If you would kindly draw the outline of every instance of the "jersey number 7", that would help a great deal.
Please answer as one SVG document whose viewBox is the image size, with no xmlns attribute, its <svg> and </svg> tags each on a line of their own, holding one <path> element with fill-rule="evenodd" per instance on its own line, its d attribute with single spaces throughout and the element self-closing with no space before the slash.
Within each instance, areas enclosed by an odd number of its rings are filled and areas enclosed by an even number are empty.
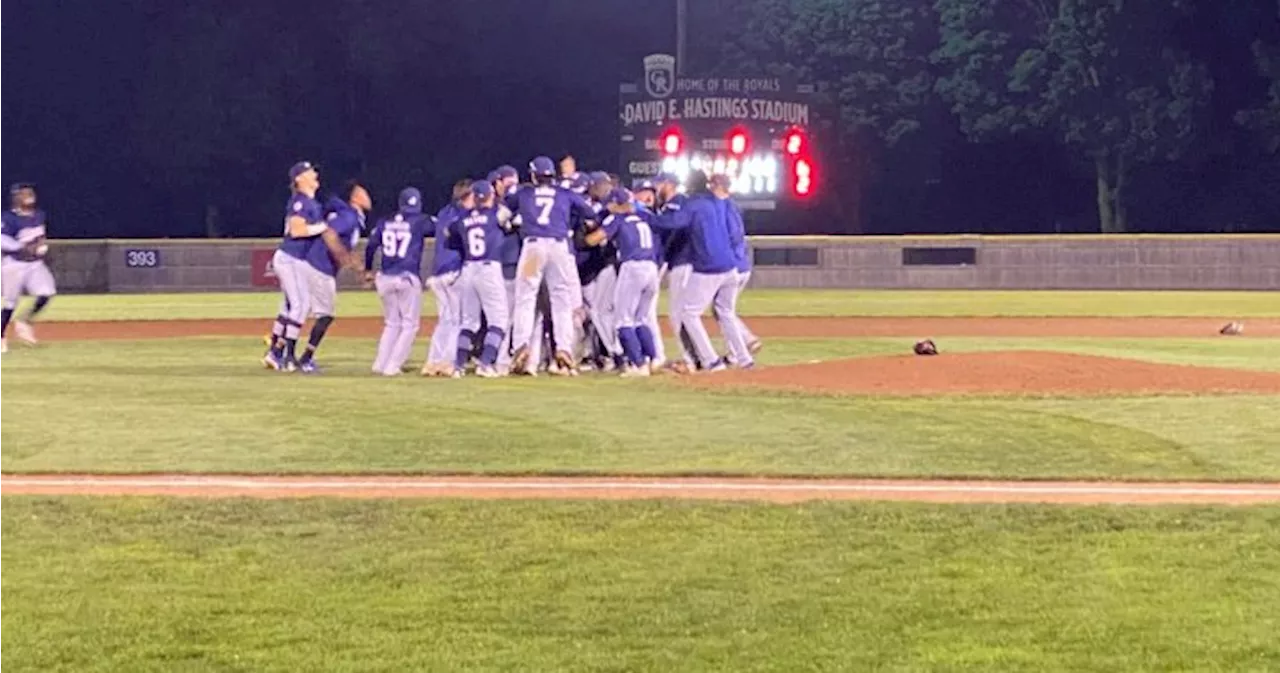
<svg viewBox="0 0 1280 673">
<path fill-rule="evenodd" d="M 539 214 L 536 220 L 539 225 L 550 225 L 550 213 L 555 203 L 555 198 L 550 196 L 539 196 L 534 199 L 535 204 L 540 210 Z"/>
</svg>

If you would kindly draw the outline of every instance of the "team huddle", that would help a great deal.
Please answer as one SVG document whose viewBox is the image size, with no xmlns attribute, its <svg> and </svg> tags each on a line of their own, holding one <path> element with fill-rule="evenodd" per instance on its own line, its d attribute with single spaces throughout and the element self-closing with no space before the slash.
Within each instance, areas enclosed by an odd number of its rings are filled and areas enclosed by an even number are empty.
<svg viewBox="0 0 1280 673">
<path fill-rule="evenodd" d="M 751 272 L 742 213 L 729 197 L 729 179 L 694 172 L 683 191 L 674 176 L 663 175 L 622 188 L 616 175 L 577 172 L 571 158 L 562 159 L 559 173 L 550 157 L 537 157 L 530 163 L 528 184 L 511 165 L 499 167 L 482 180 L 462 180 L 454 186 L 451 202 L 433 216 L 424 211 L 421 192 L 411 187 L 400 192 L 397 212 L 375 223 L 362 259 L 355 251 L 372 201 L 366 190 L 353 183 L 323 206 L 316 199 L 320 179 L 313 165 L 302 161 L 289 169 L 293 192 L 287 204 L 284 236 L 272 262 L 284 296 L 262 361 L 267 368 L 285 371 L 318 372 L 315 354 L 334 317 L 338 273 L 343 267 L 362 273 L 380 297 L 385 322 L 371 370 L 392 377 L 406 371 L 420 324 L 423 284 L 421 268 L 427 238 L 434 239 L 434 254 L 426 284 L 436 299 L 438 315 L 422 375 L 461 378 L 473 365 L 476 376 L 489 378 L 507 375 L 577 375 L 581 369 L 613 370 L 626 377 L 647 376 L 667 368 L 678 373 L 752 367 L 761 343 L 737 315 L 737 300 Z M 658 320 L 659 285 L 665 275 L 668 283 L 671 331 L 679 337 L 680 354 L 668 361 Z M 709 306 L 718 322 L 728 353 L 719 354 L 701 320 Z M 315 319 L 302 354 L 297 352 L 302 327 L 308 317 Z"/>
</svg>

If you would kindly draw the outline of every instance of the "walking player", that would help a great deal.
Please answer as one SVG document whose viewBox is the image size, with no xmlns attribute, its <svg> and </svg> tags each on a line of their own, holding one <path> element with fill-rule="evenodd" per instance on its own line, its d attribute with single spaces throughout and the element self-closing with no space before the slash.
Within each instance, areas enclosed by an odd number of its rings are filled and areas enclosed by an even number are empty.
<svg viewBox="0 0 1280 673">
<path fill-rule="evenodd" d="M 20 341 L 33 345 L 37 343 L 31 323 L 56 293 L 55 281 L 44 259 L 48 249 L 46 242 L 46 215 L 36 207 L 36 194 L 33 184 L 17 183 L 10 187 L 11 209 L 3 213 L 3 224 L 0 239 L 3 243 L 3 257 L 0 261 L 3 289 L 3 315 L 0 327 L 0 351 L 7 351 L 7 329 L 19 300 L 23 294 L 35 295 L 35 302 L 15 324 L 15 330 Z"/>
<path fill-rule="evenodd" d="M 480 328 L 482 312 L 489 319 L 482 338 L 483 344 L 476 372 L 479 377 L 492 378 L 499 376 L 495 366 L 507 329 L 508 308 L 501 266 L 502 245 L 510 215 L 506 208 L 495 206 L 495 191 L 487 181 L 477 181 L 471 186 L 476 208 L 447 226 L 449 238 L 460 249 L 463 261 L 458 287 L 461 300 L 461 325 L 457 340 L 457 348 L 453 376 L 458 379 L 462 376 Z"/>
<path fill-rule="evenodd" d="M 418 189 L 410 187 L 401 191 L 398 201 L 399 209 L 396 214 L 379 222 L 371 234 L 365 254 L 366 281 L 373 281 L 383 309 L 384 327 L 372 369 L 374 373 L 389 376 L 399 375 L 412 352 L 413 344 L 420 326 L 422 295 L 421 268 L 425 239 L 433 230 L 432 217 L 422 212 L 422 198 Z M 374 258 L 378 251 L 382 253 L 380 270 L 375 278 L 372 271 Z"/>
</svg>

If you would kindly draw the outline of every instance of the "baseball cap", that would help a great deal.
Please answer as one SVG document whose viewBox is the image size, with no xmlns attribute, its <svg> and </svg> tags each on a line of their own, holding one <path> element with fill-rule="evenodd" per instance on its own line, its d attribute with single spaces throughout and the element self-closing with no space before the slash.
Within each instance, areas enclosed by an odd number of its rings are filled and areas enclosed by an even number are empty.
<svg viewBox="0 0 1280 673">
<path fill-rule="evenodd" d="M 35 189 L 34 183 L 26 182 L 17 182 L 10 185 L 9 190 L 10 195 L 16 194 L 17 192 L 28 189 Z"/>
<path fill-rule="evenodd" d="M 289 176 L 290 180 L 296 180 L 299 176 L 308 171 L 317 170 L 317 167 L 308 161 L 299 161 L 289 168 Z"/>
<path fill-rule="evenodd" d="M 549 157 L 543 156 L 539 156 L 530 161 L 530 169 L 533 174 L 541 176 L 554 176 L 556 173 L 555 165 Z"/>
<path fill-rule="evenodd" d="M 674 174 L 669 172 L 662 172 L 654 180 L 654 185 L 665 183 L 674 184 L 678 185 L 680 182 L 679 178 Z"/>
<path fill-rule="evenodd" d="M 590 184 L 593 186 L 605 183 L 611 182 L 611 179 L 607 173 L 603 171 L 594 171 L 589 174 Z"/>
<path fill-rule="evenodd" d="M 486 177 L 486 181 L 489 183 L 493 183 L 501 180 L 501 176 L 498 170 L 495 169 L 489 172 Z"/>
<path fill-rule="evenodd" d="M 408 212 L 421 212 L 422 206 L 422 198 L 419 190 L 412 187 L 407 187 L 400 192 L 398 202 L 400 210 Z"/>
<path fill-rule="evenodd" d="M 474 182 L 471 187 L 472 193 L 479 199 L 486 199 L 494 193 L 493 186 L 488 182 L 479 180 Z"/>
<path fill-rule="evenodd" d="M 624 205 L 630 203 L 632 200 L 632 194 L 629 190 L 619 187 L 612 190 L 608 197 L 608 202 L 617 205 Z"/>
<path fill-rule="evenodd" d="M 501 165 L 494 172 L 498 174 L 499 178 L 518 178 L 518 171 L 513 167 L 509 165 Z"/>
<path fill-rule="evenodd" d="M 586 191 L 591 183 L 590 177 L 586 174 L 582 173 L 577 173 L 569 180 L 569 188 L 570 190 L 580 194 Z"/>
<path fill-rule="evenodd" d="M 653 180 L 646 178 L 641 178 L 633 181 L 632 192 L 638 192 L 647 190 L 652 191 L 656 189 L 656 186 Z"/>
</svg>

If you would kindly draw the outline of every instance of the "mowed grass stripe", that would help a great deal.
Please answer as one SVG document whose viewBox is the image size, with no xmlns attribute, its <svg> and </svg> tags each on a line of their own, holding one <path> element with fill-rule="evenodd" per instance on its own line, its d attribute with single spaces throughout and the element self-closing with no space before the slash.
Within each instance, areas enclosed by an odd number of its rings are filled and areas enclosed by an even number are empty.
<svg viewBox="0 0 1280 673">
<path fill-rule="evenodd" d="M 264 501 L 5 497 L 3 511 L 5 656 L 14 670 L 165 671 L 180 668 L 270 671 L 329 670 L 622 670 L 635 671 L 958 670 L 1041 671 L 1274 670 L 1280 667 L 1274 606 L 1280 602 L 1280 508 L 1235 509 L 811 504 L 791 507 L 663 502 L 619 503 Z"/>
<path fill-rule="evenodd" d="M 601 376 L 574 379 L 426 380 L 413 376 L 390 380 L 368 376 L 369 340 L 334 339 L 321 354 L 330 373 L 316 377 L 282 376 L 255 367 L 256 346 L 234 338 L 61 344 L 6 357 L 2 468 L 19 472 L 242 472 L 317 473 L 370 472 L 580 473 L 1014 477 L 1019 478 L 1280 479 L 1280 396 L 1149 397 L 1117 399 L 1003 399 L 826 397 L 732 392 L 710 394 L 661 380 L 637 381 Z"/>
<path fill-rule="evenodd" d="M 1228 292 L 1182 291 L 1142 292 L 1066 291 L 868 290 L 774 289 L 751 288 L 742 296 L 741 309 L 745 315 L 776 316 L 939 316 L 994 316 L 1206 317 L 1236 319 L 1280 317 L 1280 301 L 1276 292 Z M 151 294 L 139 295 L 71 295 L 58 297 L 46 312 L 48 320 L 135 320 L 261 318 L 265 321 L 276 313 L 280 299 L 277 292 L 249 293 Z M 351 290 L 340 292 L 338 314 L 348 316 L 379 316 L 380 309 L 376 295 L 371 291 Z M 432 315 L 436 311 L 431 293 L 424 293 L 424 315 Z M 661 310 L 666 312 L 665 291 Z"/>
</svg>

